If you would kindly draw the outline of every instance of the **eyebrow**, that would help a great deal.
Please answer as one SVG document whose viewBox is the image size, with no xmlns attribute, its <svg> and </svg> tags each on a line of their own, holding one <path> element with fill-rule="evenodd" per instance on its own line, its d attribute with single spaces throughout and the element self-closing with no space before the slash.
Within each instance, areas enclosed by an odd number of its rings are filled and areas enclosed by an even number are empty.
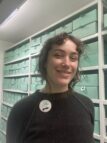
<svg viewBox="0 0 107 143">
<path fill-rule="evenodd" d="M 61 49 L 54 48 L 53 51 L 56 52 L 57 51 L 65 53 L 65 51 Z M 71 51 L 70 54 L 73 54 L 78 55 L 78 51 L 74 52 L 75 51 Z"/>
</svg>

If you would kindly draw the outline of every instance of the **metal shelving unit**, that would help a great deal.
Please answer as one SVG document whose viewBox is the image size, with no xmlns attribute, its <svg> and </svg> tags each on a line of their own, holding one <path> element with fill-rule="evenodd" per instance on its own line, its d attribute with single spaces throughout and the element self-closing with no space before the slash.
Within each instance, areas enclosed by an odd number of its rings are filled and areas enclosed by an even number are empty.
<svg viewBox="0 0 107 143">
<path fill-rule="evenodd" d="M 97 95 L 90 97 L 93 102 L 95 106 L 95 130 L 93 135 L 96 143 L 107 143 L 107 108 L 106 110 L 107 104 L 107 92 L 106 88 L 107 84 L 106 79 L 105 81 L 107 70 L 107 63 L 105 53 L 107 53 L 107 48 L 105 44 L 107 44 L 107 39 L 106 41 L 107 33 L 107 27 L 106 22 L 104 23 L 105 19 L 107 12 L 107 0 L 95 0 L 86 6 L 66 17 L 35 34 L 12 46 L 9 50 L 5 51 L 4 68 L 4 82 L 7 81 L 11 84 L 10 88 L 4 84 L 2 100 L 3 109 L 1 106 L 1 110 L 9 109 L 9 111 L 2 111 L 2 112 L 10 112 L 11 109 L 16 102 L 29 95 L 34 92 L 37 88 L 41 88 L 45 83 L 41 84 L 40 81 L 40 73 L 38 73 L 37 65 L 38 61 L 39 53 L 45 40 L 50 37 L 55 35 L 61 32 L 67 32 L 70 34 L 77 34 L 77 31 L 81 32 L 80 39 L 87 45 L 87 49 L 91 51 L 88 54 L 88 58 L 97 58 L 90 62 L 88 61 L 85 66 L 80 66 L 80 71 L 82 72 L 81 76 L 84 81 L 77 84 L 75 90 L 79 91 L 87 96 L 89 91 L 92 95 L 92 93 Z M 23 82 L 27 84 L 20 89 L 17 83 L 15 87 L 11 85 L 13 85 L 15 78 L 18 83 Z M 5 143 L 5 138 L 6 132 L 0 129 L 0 138 L 3 138 L 1 143 Z M 8 117 L 7 118 L 3 115 L 1 115 L 1 119 L 6 122 Z M 83 29 L 86 29 L 86 33 L 82 33 Z M 90 33 L 93 27 L 95 32 Z M 87 32 L 91 26 L 91 30 L 90 29 L 89 34 Z M 91 12 L 95 15 L 90 16 Z M 86 80 L 88 80 L 88 84 L 86 84 Z M 92 55 L 93 52 L 96 55 Z M 86 20 L 85 22 L 85 18 L 87 18 Z M 3 129 L 3 125 L 2 128 Z"/>
</svg>

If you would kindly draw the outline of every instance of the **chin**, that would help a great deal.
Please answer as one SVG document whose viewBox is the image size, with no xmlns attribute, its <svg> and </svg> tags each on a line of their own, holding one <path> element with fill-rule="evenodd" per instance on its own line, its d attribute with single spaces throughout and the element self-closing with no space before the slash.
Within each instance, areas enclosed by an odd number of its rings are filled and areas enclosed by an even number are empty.
<svg viewBox="0 0 107 143">
<path fill-rule="evenodd" d="M 71 82 L 69 81 L 58 81 L 57 84 L 61 86 L 69 86 L 67 85 Z"/>
</svg>

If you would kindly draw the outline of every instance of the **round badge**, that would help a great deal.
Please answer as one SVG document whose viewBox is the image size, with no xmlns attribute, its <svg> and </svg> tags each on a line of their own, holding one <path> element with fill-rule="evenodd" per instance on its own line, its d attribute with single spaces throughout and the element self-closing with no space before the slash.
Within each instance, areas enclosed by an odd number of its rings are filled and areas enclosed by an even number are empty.
<svg viewBox="0 0 107 143">
<path fill-rule="evenodd" d="M 51 110 L 52 106 L 51 102 L 48 100 L 42 100 L 39 105 L 40 110 L 43 112 L 49 112 Z"/>
</svg>

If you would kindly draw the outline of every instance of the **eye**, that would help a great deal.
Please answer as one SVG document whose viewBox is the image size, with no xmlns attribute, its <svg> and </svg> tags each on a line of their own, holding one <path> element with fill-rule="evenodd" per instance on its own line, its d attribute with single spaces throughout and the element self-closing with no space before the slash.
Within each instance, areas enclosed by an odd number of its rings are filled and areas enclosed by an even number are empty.
<svg viewBox="0 0 107 143">
<path fill-rule="evenodd" d="M 74 62 L 77 61 L 78 61 L 78 54 L 71 54 L 70 56 L 70 60 Z"/>
<path fill-rule="evenodd" d="M 59 58 L 63 58 L 65 56 L 61 53 L 56 53 L 55 52 L 54 57 Z"/>
</svg>

